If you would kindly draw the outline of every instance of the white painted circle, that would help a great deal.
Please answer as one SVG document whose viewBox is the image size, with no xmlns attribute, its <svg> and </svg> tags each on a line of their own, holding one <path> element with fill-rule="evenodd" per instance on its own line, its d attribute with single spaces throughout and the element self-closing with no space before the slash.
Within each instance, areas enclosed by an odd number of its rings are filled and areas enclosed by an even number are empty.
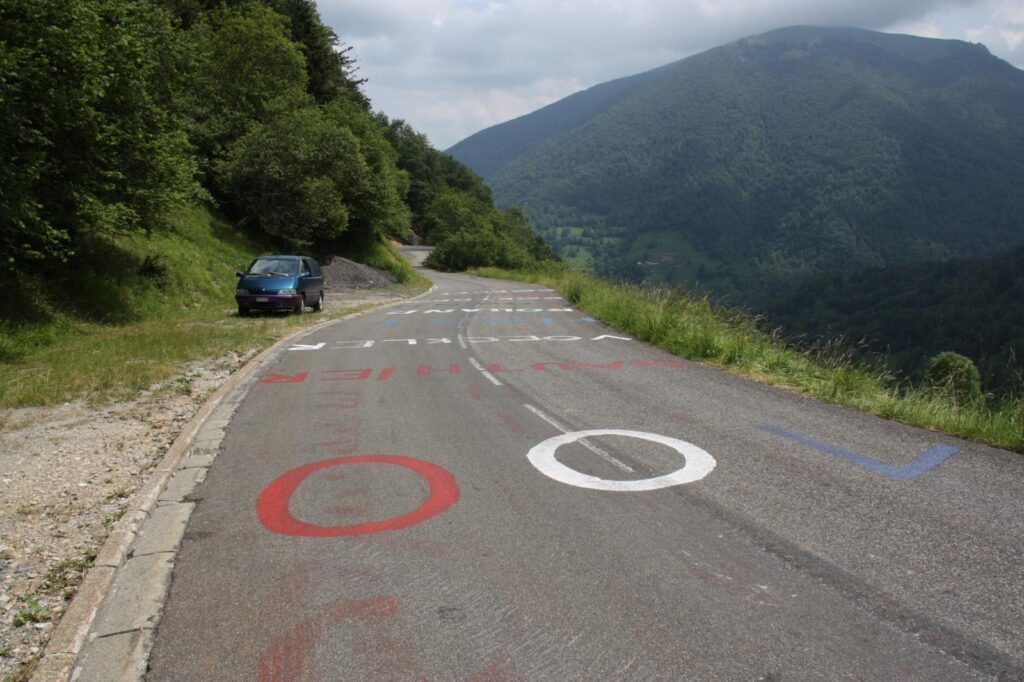
<svg viewBox="0 0 1024 682">
<path fill-rule="evenodd" d="M 704 450 L 686 441 L 651 433 L 627 430 L 604 429 L 571 432 L 545 440 L 531 449 L 528 454 L 528 461 L 542 473 L 552 479 L 572 486 L 597 490 L 630 492 L 637 491 L 648 491 L 695 482 L 707 476 L 716 466 L 716 460 Z M 608 480 L 582 473 L 563 464 L 556 459 L 555 452 L 559 447 L 588 437 L 609 435 L 631 437 L 662 444 L 674 449 L 684 457 L 685 463 L 683 467 L 665 475 L 640 480 Z"/>
</svg>

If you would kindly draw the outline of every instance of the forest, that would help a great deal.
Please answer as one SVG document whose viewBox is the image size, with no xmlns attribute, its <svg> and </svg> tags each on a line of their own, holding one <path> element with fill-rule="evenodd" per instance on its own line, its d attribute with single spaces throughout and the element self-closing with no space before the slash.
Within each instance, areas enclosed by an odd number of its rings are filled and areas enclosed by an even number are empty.
<svg viewBox="0 0 1024 682">
<path fill-rule="evenodd" d="M 538 251 L 522 213 L 496 215 L 489 190 L 476 173 L 439 151 L 405 122 L 374 111 L 362 90 L 355 57 L 320 17 L 314 0 L 8 0 L 0 8 L 0 202 L 0 276 L 9 293 L 38 287 L 73 288 L 76 276 L 114 267 L 118 241 L 126 236 L 160 234 L 181 206 L 203 204 L 228 218 L 237 227 L 282 250 L 303 251 L 324 258 L 338 253 L 358 258 L 370 254 L 386 240 L 412 240 L 454 200 L 502 235 L 496 245 L 516 250 L 516 259 Z M 141 277 L 160 274 L 159 258 L 131 265 Z M 23 316 L 9 295 L 4 318 Z"/>
<path fill-rule="evenodd" d="M 1002 394 L 1021 390 L 1024 360 L 1016 354 L 1024 347 L 1024 245 L 987 258 L 955 259 L 944 262 L 926 262 L 870 269 L 849 275 L 827 274 L 814 276 L 795 284 L 767 306 L 763 323 L 766 328 L 781 327 L 786 335 L 805 345 L 821 344 L 824 339 L 840 336 L 861 355 L 874 355 L 900 376 L 917 378 L 923 375 L 928 358 L 942 351 L 955 351 L 976 361 L 985 390 Z"/>
</svg>

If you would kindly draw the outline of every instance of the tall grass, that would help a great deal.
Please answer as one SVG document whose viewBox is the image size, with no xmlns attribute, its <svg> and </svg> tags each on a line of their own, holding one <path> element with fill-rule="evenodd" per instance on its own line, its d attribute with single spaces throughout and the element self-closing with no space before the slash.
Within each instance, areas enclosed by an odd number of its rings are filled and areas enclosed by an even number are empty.
<svg viewBox="0 0 1024 682">
<path fill-rule="evenodd" d="M 378 269 L 391 273 L 400 284 L 429 284 L 428 280 L 414 270 L 410 262 L 399 253 L 391 243 L 385 242 L 375 242 L 355 252 L 344 255 L 352 259 Z"/>
<path fill-rule="evenodd" d="M 747 314 L 717 307 L 704 298 L 692 298 L 675 290 L 647 288 L 628 284 L 614 284 L 576 272 L 554 268 L 532 271 L 509 271 L 491 268 L 475 270 L 470 274 L 545 285 L 559 290 L 573 305 L 617 329 L 680 356 L 735 371 L 765 383 L 783 386 L 831 403 L 842 405 L 914 425 L 933 429 L 1024 453 L 1024 397 L 1012 396 L 991 404 L 983 402 L 960 404 L 948 396 L 907 384 L 900 385 L 883 369 L 856 360 L 834 345 L 807 351 L 795 349 L 774 334 L 765 333 Z"/>
<path fill-rule="evenodd" d="M 247 266 L 254 256 L 274 250 L 272 246 L 252 241 L 199 207 L 180 211 L 169 231 L 91 245 L 86 264 L 58 279 L 38 277 L 20 281 L 17 308 L 0 309 L 0 407 L 47 405 L 81 398 L 97 403 L 124 398 L 181 374 L 185 363 L 263 348 L 293 331 L 326 319 L 324 315 L 238 317 L 233 296 L 237 281 L 234 272 Z M 411 283 L 410 291 L 424 289 L 423 284 Z M 338 315 L 356 310 L 351 308 L 329 313 Z"/>
<path fill-rule="evenodd" d="M 96 404 L 126 398 L 181 373 L 185 363 L 263 348 L 293 331 L 323 320 L 323 316 L 270 315 L 257 318 L 239 318 L 233 308 L 223 306 L 114 326 L 80 323 L 69 333 L 47 346 L 24 354 L 19 361 L 0 365 L 0 407 L 15 407 L 52 404 L 82 398 Z M 337 312 L 345 313 L 357 310 L 353 308 Z"/>
</svg>

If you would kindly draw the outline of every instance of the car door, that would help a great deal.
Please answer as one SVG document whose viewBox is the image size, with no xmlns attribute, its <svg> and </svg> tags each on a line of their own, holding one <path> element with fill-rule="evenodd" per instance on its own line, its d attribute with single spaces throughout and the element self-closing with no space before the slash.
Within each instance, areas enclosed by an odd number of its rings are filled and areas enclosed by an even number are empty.
<svg viewBox="0 0 1024 682">
<path fill-rule="evenodd" d="M 323 289 L 323 283 L 324 279 L 321 271 L 316 261 L 310 258 L 303 257 L 300 284 L 305 301 L 310 304 L 315 304 L 319 296 Z"/>
</svg>

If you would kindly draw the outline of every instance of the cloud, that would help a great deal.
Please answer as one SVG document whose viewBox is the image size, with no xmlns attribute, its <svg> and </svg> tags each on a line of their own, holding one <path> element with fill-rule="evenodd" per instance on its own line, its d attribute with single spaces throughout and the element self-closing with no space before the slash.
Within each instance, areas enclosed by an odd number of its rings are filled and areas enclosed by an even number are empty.
<svg viewBox="0 0 1024 682">
<path fill-rule="evenodd" d="M 992 50 L 1009 53 L 1018 52 L 1024 43 L 1024 30 L 1017 31 L 986 25 L 979 27 L 965 30 L 966 39 L 972 42 L 983 43 Z"/>
<path fill-rule="evenodd" d="M 876 29 L 900 26 L 915 34 L 934 36 L 949 32 L 934 17 L 959 8 L 987 7 L 985 16 L 997 17 L 977 30 L 1012 50 L 1020 46 L 1020 35 L 1012 24 L 1024 13 L 1018 0 L 748 0 L 319 0 L 321 16 L 354 51 L 374 107 L 395 118 L 403 118 L 443 148 L 484 127 L 522 115 L 580 89 L 618 77 L 635 74 L 739 38 L 791 24 L 845 25 Z"/>
<path fill-rule="evenodd" d="M 988 18 L 991 22 L 969 28 L 964 31 L 964 37 L 968 40 L 985 44 L 992 52 L 1020 68 L 1024 68 L 1024 5 L 1017 0 L 990 0 L 985 4 L 990 11 Z"/>
<path fill-rule="evenodd" d="M 1024 5 L 1018 0 L 993 0 L 988 3 L 992 10 L 993 16 L 997 18 L 1000 22 L 1004 22 L 1019 27 L 1024 27 Z"/>
<path fill-rule="evenodd" d="M 374 92 L 373 104 L 375 108 L 386 113 L 393 118 L 404 118 L 422 132 L 426 133 L 433 144 L 439 148 L 445 148 L 474 132 L 533 111 L 584 87 L 579 81 L 569 80 L 546 79 L 515 88 L 482 87 L 467 95 L 463 88 L 441 85 L 426 87 L 378 87 Z M 396 113 L 411 102 L 415 103 L 415 116 L 407 116 Z M 429 127 L 422 125 L 423 121 L 429 122 Z"/>
<path fill-rule="evenodd" d="M 932 16 L 909 22 L 901 22 L 885 27 L 890 32 L 932 38 L 942 38 L 946 37 L 943 33 L 942 29 Z"/>
</svg>

